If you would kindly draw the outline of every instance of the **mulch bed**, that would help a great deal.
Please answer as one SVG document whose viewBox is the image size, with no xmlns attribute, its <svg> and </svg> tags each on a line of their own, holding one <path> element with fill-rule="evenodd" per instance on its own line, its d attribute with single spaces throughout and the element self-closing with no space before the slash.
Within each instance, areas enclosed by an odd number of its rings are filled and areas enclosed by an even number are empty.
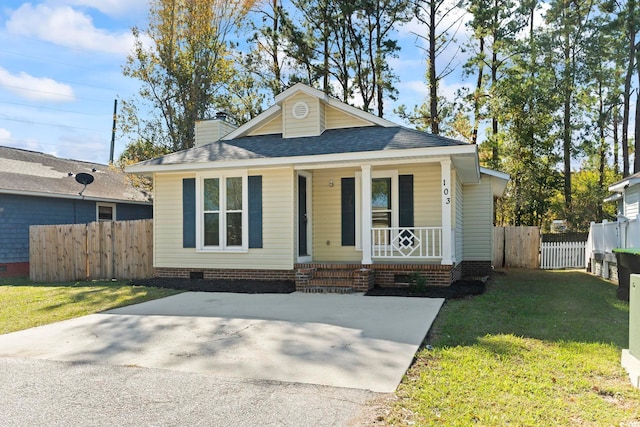
<svg viewBox="0 0 640 427">
<path fill-rule="evenodd" d="M 219 292 L 245 293 L 249 294 L 270 293 L 291 293 L 295 291 L 295 283 L 291 281 L 230 280 L 214 279 L 157 278 L 135 280 L 130 282 L 131 285 L 158 287 L 190 291 Z M 424 297 L 454 299 L 459 299 L 482 294 L 486 288 L 485 282 L 480 280 L 459 280 L 448 286 L 426 286 L 419 291 L 409 287 L 381 288 L 377 287 L 367 292 L 366 296 L 392 296 L 415 297 Z"/>
<path fill-rule="evenodd" d="M 367 292 L 366 295 L 371 296 L 392 296 L 415 297 L 443 298 L 450 299 L 460 299 L 478 295 L 484 293 L 486 289 L 485 281 L 479 280 L 459 280 L 448 286 L 425 286 L 419 291 L 410 287 L 388 288 L 383 288 L 377 287 Z"/>
<path fill-rule="evenodd" d="M 217 279 L 213 280 L 205 279 L 165 278 L 156 278 L 137 280 L 130 282 L 133 285 L 168 288 L 189 291 L 224 292 L 256 294 L 261 293 L 291 293 L 295 291 L 295 283 L 292 281 L 271 281 L 249 280 L 229 280 Z"/>
</svg>

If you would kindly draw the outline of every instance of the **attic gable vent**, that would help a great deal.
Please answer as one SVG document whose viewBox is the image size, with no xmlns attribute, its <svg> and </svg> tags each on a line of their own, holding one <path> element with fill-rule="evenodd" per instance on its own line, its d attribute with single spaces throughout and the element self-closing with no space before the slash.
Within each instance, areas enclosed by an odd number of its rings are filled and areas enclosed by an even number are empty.
<svg viewBox="0 0 640 427">
<path fill-rule="evenodd" d="M 299 119 L 303 119 L 308 116 L 309 111 L 309 107 L 307 103 L 301 101 L 294 104 L 292 110 L 292 114 L 294 118 Z"/>
</svg>

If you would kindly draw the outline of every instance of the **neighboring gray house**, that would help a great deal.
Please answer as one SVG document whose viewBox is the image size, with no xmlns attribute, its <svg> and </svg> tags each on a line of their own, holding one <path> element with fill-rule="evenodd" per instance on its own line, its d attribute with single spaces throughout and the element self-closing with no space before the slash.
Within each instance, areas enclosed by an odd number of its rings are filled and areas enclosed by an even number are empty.
<svg viewBox="0 0 640 427">
<path fill-rule="evenodd" d="M 151 195 L 131 185 L 126 175 L 117 169 L 106 165 L 67 159 L 61 159 L 48 154 L 0 146 L 0 277 L 28 275 L 29 247 L 29 225 L 88 223 L 94 221 L 127 220 L 152 218 L 153 211 Z M 88 173 L 94 177 L 94 181 L 83 190 L 84 186 L 76 181 L 75 176 L 81 173 Z"/>
</svg>

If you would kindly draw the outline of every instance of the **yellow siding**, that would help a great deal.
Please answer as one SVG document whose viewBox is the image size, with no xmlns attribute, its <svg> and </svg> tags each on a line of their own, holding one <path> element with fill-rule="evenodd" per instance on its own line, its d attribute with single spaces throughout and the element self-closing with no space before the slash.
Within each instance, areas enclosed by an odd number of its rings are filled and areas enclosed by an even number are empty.
<svg viewBox="0 0 640 427">
<path fill-rule="evenodd" d="M 278 134 L 282 133 L 282 114 L 280 113 L 274 118 L 268 122 L 264 125 L 253 131 L 248 134 L 250 136 L 263 135 L 274 134 Z"/>
<path fill-rule="evenodd" d="M 463 213 L 464 209 L 463 198 L 463 189 L 460 178 L 455 173 L 455 190 L 454 199 L 455 203 L 453 212 L 454 218 L 452 222 L 455 234 L 455 258 L 458 263 L 462 261 L 464 255 L 463 253 L 464 243 L 463 239 L 464 227 L 464 217 Z"/>
<path fill-rule="evenodd" d="M 216 120 L 209 120 L 197 121 L 195 125 L 195 145 L 198 146 L 217 141 L 233 131 L 237 127 L 227 122 L 215 119 Z"/>
<path fill-rule="evenodd" d="M 313 255 L 314 261 L 338 261 L 359 262 L 363 259 L 361 251 L 356 251 L 354 246 L 342 247 L 341 232 L 341 177 L 355 177 L 356 169 L 330 169 L 313 171 L 313 187 L 312 191 L 313 197 Z M 333 187 L 328 186 L 333 179 Z"/>
<path fill-rule="evenodd" d="M 283 112 L 284 116 L 283 127 L 283 137 L 288 138 L 306 136 L 316 136 L 320 134 L 320 100 L 316 98 L 303 93 L 298 93 L 283 102 Z M 298 102 L 304 102 L 308 105 L 309 111 L 306 117 L 302 119 L 297 119 L 293 117 L 292 108 Z"/>
<path fill-rule="evenodd" d="M 397 168 L 399 175 L 410 174 L 414 174 L 414 225 L 417 227 L 438 227 L 442 225 L 441 216 L 442 209 L 441 205 L 440 184 L 440 166 L 438 162 L 431 164 L 402 165 Z"/>
<path fill-rule="evenodd" d="M 319 122 L 318 127 L 319 125 L 319 134 L 321 134 L 326 128 L 326 108 L 324 103 L 320 102 L 318 105 L 319 113 L 319 119 L 318 117 Z"/>
<path fill-rule="evenodd" d="M 247 268 L 264 269 L 293 269 L 293 171 L 289 169 L 277 169 L 275 170 L 250 170 L 248 175 L 263 175 L 263 248 L 250 250 L 246 253 L 222 253 L 200 252 L 193 248 L 182 248 L 182 178 L 194 177 L 194 175 L 156 174 L 154 178 L 155 193 L 154 210 L 154 267 L 195 268 L 218 268 L 241 269 Z"/>
<path fill-rule="evenodd" d="M 478 184 L 469 184 L 463 186 L 463 194 L 464 204 L 463 208 L 464 252 L 464 260 L 473 261 L 491 261 L 493 248 L 493 199 L 491 181 L 491 177 L 486 175 L 481 175 L 481 182 Z"/>
<path fill-rule="evenodd" d="M 325 108 L 325 129 L 332 129 L 356 127 L 371 126 L 373 125 L 369 122 L 348 114 L 333 107 L 327 106 Z"/>
<path fill-rule="evenodd" d="M 345 247 L 341 246 L 341 177 L 354 177 L 358 169 L 328 169 L 313 171 L 313 255 L 314 261 L 338 261 L 361 262 L 362 253 L 353 246 Z M 441 202 L 439 190 L 440 174 L 440 164 L 421 164 L 419 165 L 406 165 L 374 168 L 373 171 L 382 170 L 397 170 L 399 175 L 406 174 L 414 174 L 414 216 L 415 226 L 424 227 L 430 226 L 435 227 L 441 226 Z M 333 187 L 328 186 L 330 181 L 334 183 Z"/>
</svg>

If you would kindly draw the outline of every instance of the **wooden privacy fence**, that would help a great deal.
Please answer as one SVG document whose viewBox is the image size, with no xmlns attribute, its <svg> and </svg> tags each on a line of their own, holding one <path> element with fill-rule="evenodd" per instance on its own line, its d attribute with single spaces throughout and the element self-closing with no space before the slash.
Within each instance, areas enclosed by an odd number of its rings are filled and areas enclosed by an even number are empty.
<svg viewBox="0 0 640 427">
<path fill-rule="evenodd" d="M 153 276 L 152 256 L 153 252 L 153 220 L 148 220 L 94 222 L 87 224 L 57 225 L 40 225 L 30 226 L 30 279 L 37 282 L 48 281 L 65 281 L 115 278 L 124 280 L 146 278 Z"/>
<path fill-rule="evenodd" d="M 533 226 L 510 226 L 506 227 L 494 227 L 494 244 L 493 265 L 497 268 L 505 267 L 510 268 L 528 268 L 535 269 L 539 268 L 540 236 L 540 228 Z"/>
</svg>

